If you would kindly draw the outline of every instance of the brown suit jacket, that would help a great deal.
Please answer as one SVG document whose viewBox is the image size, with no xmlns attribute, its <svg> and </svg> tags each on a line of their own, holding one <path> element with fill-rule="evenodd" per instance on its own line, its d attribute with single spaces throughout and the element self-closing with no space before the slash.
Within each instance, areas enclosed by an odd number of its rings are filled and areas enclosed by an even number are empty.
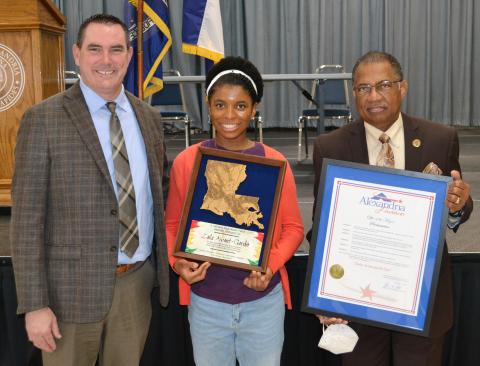
<svg viewBox="0 0 480 366">
<path fill-rule="evenodd" d="M 18 301 L 18 314 L 49 306 L 61 321 L 78 323 L 100 321 L 107 313 L 112 302 L 118 251 L 118 204 L 101 146 L 92 120 L 78 82 L 65 92 L 58 94 L 27 110 L 22 119 L 18 133 L 16 151 L 16 162 L 12 192 L 11 246 Z M 152 251 L 157 270 L 157 277 L 160 288 L 160 303 L 165 306 L 169 297 L 169 274 L 164 226 L 164 210 L 162 186 L 164 156 L 164 143 L 159 112 L 128 93 L 128 98 L 134 110 L 145 142 L 154 210 L 154 241 Z"/>
<path fill-rule="evenodd" d="M 458 159 L 459 155 L 459 143 L 456 131 L 450 127 L 402 114 L 404 126 L 405 146 L 405 170 L 422 172 L 428 163 L 433 162 L 437 164 L 445 175 L 449 176 L 452 169 L 461 171 Z M 315 173 L 314 196 L 317 197 L 318 186 L 321 174 L 323 159 L 327 158 L 369 164 L 368 152 L 364 125 L 363 121 L 359 120 L 351 124 L 327 134 L 318 136 L 315 142 L 313 155 Z M 445 333 L 452 326 L 453 318 L 452 283 L 450 261 L 446 245 L 445 244 L 442 260 L 435 303 L 430 331 L 430 336 L 435 337 Z M 469 217 L 473 208 L 473 201 L 469 197 L 461 223 L 465 222 Z M 418 148 L 413 146 L 412 141 L 418 138 L 422 144 Z"/>
</svg>

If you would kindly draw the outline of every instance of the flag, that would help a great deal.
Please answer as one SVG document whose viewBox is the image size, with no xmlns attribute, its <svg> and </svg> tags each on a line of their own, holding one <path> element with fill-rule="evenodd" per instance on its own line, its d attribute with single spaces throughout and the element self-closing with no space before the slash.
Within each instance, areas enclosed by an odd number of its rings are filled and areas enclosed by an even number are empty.
<svg viewBox="0 0 480 366">
<path fill-rule="evenodd" d="M 182 48 L 183 52 L 200 56 L 213 61 L 217 62 L 224 57 L 224 46 L 222 22 L 220 8 L 219 0 L 184 0 L 183 5 L 182 42 Z"/>
<path fill-rule="evenodd" d="M 143 79 L 143 94 L 144 98 L 153 94 L 163 88 L 162 71 L 161 61 L 172 44 L 172 38 L 169 27 L 169 20 L 168 5 L 166 0 L 144 0 L 143 7 L 144 14 L 143 31 L 143 62 L 144 66 Z M 136 54 L 137 56 L 137 0 L 125 0 L 124 5 L 124 21 L 127 26 L 130 40 L 134 53 L 127 72 L 124 82 L 125 88 L 134 94 L 138 96 L 138 68 Z"/>
</svg>

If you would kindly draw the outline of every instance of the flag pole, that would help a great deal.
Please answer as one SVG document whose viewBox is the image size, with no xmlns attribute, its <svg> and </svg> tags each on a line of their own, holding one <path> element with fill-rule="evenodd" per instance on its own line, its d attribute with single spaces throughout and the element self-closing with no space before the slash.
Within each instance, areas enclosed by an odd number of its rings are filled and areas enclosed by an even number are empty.
<svg viewBox="0 0 480 366">
<path fill-rule="evenodd" d="M 138 0 L 137 3 L 137 52 L 138 86 L 138 96 L 142 101 L 143 99 L 143 41 L 143 0 Z"/>
</svg>

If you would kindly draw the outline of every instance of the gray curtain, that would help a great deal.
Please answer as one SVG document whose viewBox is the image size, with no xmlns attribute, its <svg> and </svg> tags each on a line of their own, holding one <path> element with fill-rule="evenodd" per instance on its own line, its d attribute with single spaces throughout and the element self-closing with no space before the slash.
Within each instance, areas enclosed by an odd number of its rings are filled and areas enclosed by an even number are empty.
<svg viewBox="0 0 480 366">
<path fill-rule="evenodd" d="M 403 109 L 408 113 L 447 124 L 461 126 L 480 126 L 480 88 L 480 22 L 473 21 L 480 18 L 480 2 L 473 0 L 289 0 L 221 0 L 226 55 L 242 55 L 254 62 L 262 73 L 309 73 L 322 64 L 342 64 L 348 72 L 358 57 L 369 50 L 383 50 L 394 54 L 403 65 L 405 77 L 409 83 L 409 91 Z M 291 82 L 271 82 L 266 84 L 265 95 L 260 109 L 267 127 L 295 127 L 299 113 L 308 104 Z M 66 37 L 66 68 L 75 69 L 70 50 L 80 22 L 94 13 L 104 11 L 122 17 L 123 0 L 56 0 L 62 7 L 68 19 L 68 29 Z M 181 53 L 181 24 L 182 0 L 170 0 L 170 19 L 174 42 L 164 64 L 164 69 L 176 68 L 184 75 L 204 74 L 203 65 L 199 58 Z M 187 85 L 188 108 L 195 121 L 194 125 L 207 129 L 202 91 L 193 85 Z M 305 81 L 303 85 L 309 90 L 311 84 Z"/>
</svg>

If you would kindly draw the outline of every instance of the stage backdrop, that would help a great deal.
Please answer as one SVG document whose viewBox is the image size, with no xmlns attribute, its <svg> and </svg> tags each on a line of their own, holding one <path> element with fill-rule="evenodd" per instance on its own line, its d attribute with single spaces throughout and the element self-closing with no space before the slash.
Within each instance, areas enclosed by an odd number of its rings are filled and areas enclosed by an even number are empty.
<svg viewBox="0 0 480 366">
<path fill-rule="evenodd" d="M 348 72 L 358 57 L 369 50 L 384 50 L 393 54 L 402 62 L 409 85 L 409 92 L 404 108 L 407 113 L 435 120 L 442 123 L 463 126 L 480 126 L 480 104 L 473 102 L 480 100 L 480 63 L 474 61 L 480 59 L 480 22 L 473 21 L 480 18 L 480 2 L 473 0 L 452 1 L 448 0 L 364 0 L 241 0 L 235 1 L 221 0 L 226 55 L 245 56 L 254 62 L 263 73 L 309 73 L 322 64 L 343 64 Z M 307 103 L 290 82 L 268 84 L 261 110 L 267 127 L 293 127 L 301 110 Z M 68 19 L 68 29 L 66 37 L 67 68 L 75 69 L 70 50 L 81 20 L 94 13 L 105 11 L 122 17 L 122 0 L 57 0 Z M 170 21 L 173 37 L 173 47 L 167 55 L 168 63 L 186 75 L 199 74 L 204 71 L 197 58 L 181 53 L 181 16 L 183 0 L 170 1 Z M 189 107 L 198 127 L 201 117 L 201 109 L 198 104 L 204 101 L 194 87 L 189 87 L 188 92 Z"/>
</svg>

